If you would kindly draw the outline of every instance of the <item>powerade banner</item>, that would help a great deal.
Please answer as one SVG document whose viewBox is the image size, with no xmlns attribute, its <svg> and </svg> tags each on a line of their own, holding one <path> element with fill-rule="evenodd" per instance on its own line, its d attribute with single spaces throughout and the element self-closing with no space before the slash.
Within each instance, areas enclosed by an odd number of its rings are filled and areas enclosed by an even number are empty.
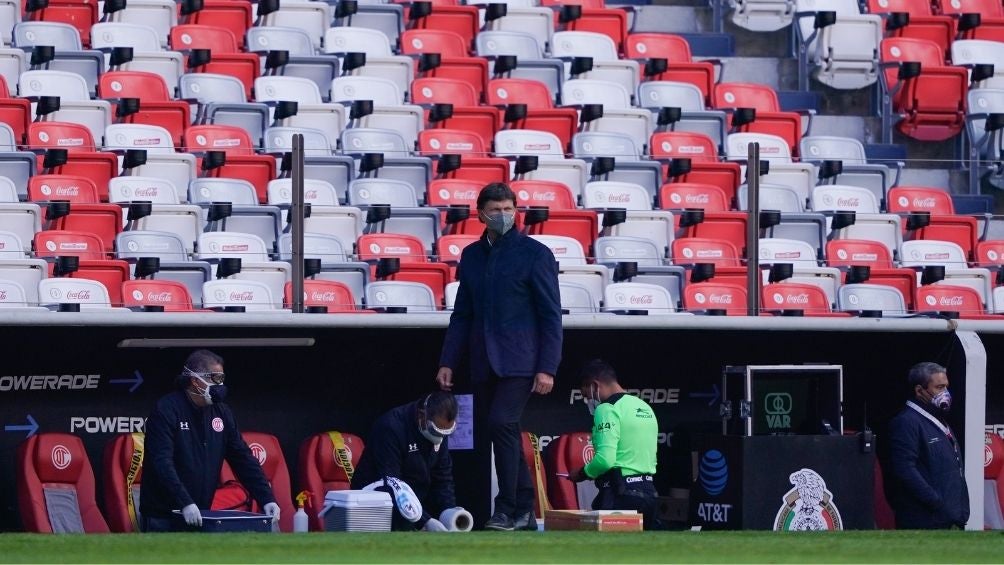
<svg viewBox="0 0 1004 565">
<path fill-rule="evenodd" d="M 186 327 L 76 326 L 0 326 L 0 420 L 0 530 L 20 530 L 14 472 L 17 446 L 29 435 L 44 432 L 72 433 L 82 438 L 96 476 L 99 506 L 103 504 L 104 449 L 117 435 L 144 431 L 144 420 L 159 397 L 170 391 L 186 357 L 200 343 L 224 356 L 231 405 L 242 430 L 267 432 L 277 436 L 289 468 L 293 492 L 276 494 L 292 497 L 299 489 L 299 446 L 310 435 L 334 430 L 356 434 L 365 439 L 375 418 L 390 408 L 432 391 L 444 331 L 440 328 L 280 327 L 209 326 L 194 324 Z M 956 403 L 963 403 L 964 361 L 951 333 L 841 333 L 800 331 L 650 330 L 566 329 L 562 363 L 551 395 L 532 397 L 524 413 L 523 428 L 537 435 L 544 449 L 559 434 L 589 430 L 591 420 L 578 388 L 578 370 L 589 358 L 602 357 L 616 368 L 626 389 L 651 403 L 659 423 L 659 464 L 656 487 L 665 494 L 672 488 L 690 489 L 696 474 L 691 455 L 693 435 L 721 433 L 719 411 L 722 368 L 726 365 L 828 363 L 844 366 L 844 418 L 847 429 L 863 426 L 864 408 L 882 446 L 882 426 L 903 404 L 906 371 L 913 364 L 939 352 L 932 360 L 948 364 Z M 477 526 L 487 519 L 491 489 L 488 474 L 477 471 L 487 455 L 479 450 L 453 451 L 458 502 L 473 512 Z M 192 346 L 155 348 L 123 347 L 143 339 L 185 339 Z M 262 341 L 241 345 L 242 339 L 308 339 L 313 345 L 272 346 Z M 473 391 L 460 369 L 455 392 L 463 394 Z M 987 405 L 1004 406 L 1004 391 L 996 388 Z M 782 496 L 771 497 L 772 520 Z M 777 479 L 786 491 L 792 488 L 786 475 Z M 225 347 L 213 346 L 213 340 L 230 340 Z"/>
</svg>

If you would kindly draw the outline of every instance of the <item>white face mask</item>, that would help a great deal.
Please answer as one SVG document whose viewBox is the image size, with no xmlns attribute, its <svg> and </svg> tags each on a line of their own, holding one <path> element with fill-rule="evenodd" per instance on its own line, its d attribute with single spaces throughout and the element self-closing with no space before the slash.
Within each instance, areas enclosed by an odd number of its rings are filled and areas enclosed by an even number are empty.
<svg viewBox="0 0 1004 565">
<path fill-rule="evenodd" d="M 427 420 L 426 425 L 420 429 L 420 433 L 432 444 L 435 451 L 438 451 L 440 446 L 445 438 L 452 434 L 456 428 L 456 421 L 450 428 L 446 429 L 439 428 L 432 420 Z"/>
<path fill-rule="evenodd" d="M 585 399 L 586 404 L 590 415 L 595 415 L 596 409 L 600 403 L 598 396 L 598 387 L 595 387 L 590 398 Z"/>
</svg>

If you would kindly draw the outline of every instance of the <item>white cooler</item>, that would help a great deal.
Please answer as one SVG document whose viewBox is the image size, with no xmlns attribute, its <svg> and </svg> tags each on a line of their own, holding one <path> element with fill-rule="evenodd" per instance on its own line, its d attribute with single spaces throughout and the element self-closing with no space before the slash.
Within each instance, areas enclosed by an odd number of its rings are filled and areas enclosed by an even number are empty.
<svg viewBox="0 0 1004 565">
<path fill-rule="evenodd" d="M 379 491 L 347 490 L 327 491 L 322 511 L 318 514 L 324 522 L 326 531 L 366 532 L 391 532 L 393 505 L 390 494 Z"/>
</svg>

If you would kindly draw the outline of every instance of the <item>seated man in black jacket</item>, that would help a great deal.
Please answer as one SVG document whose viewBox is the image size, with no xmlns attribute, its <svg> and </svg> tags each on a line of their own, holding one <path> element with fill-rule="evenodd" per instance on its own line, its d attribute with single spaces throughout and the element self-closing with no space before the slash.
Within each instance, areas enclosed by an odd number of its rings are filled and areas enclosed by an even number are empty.
<svg viewBox="0 0 1004 565">
<path fill-rule="evenodd" d="M 359 489 L 388 477 L 394 477 L 406 483 L 422 503 L 423 513 L 420 519 L 414 522 L 408 521 L 395 510 L 393 518 L 393 530 L 447 531 L 446 527 L 435 516 L 440 516 L 443 511 L 456 507 L 452 467 L 447 438 L 455 430 L 458 406 L 453 394 L 446 392 L 435 392 L 413 402 L 394 408 L 378 418 L 366 440 L 366 445 L 352 479 L 352 489 Z"/>
<path fill-rule="evenodd" d="M 143 530 L 147 532 L 174 531 L 183 529 L 185 524 L 191 527 L 202 526 L 201 510 L 209 510 L 215 493 L 224 459 L 230 464 L 237 478 L 275 523 L 279 518 L 279 508 L 257 458 L 253 456 L 242 437 L 230 408 L 225 402 L 226 392 L 222 358 L 208 350 L 197 350 L 189 356 L 176 382 L 178 389 L 158 401 L 146 424 L 145 450 L 140 501 Z M 183 522 L 172 514 L 174 510 L 180 510 Z"/>
</svg>

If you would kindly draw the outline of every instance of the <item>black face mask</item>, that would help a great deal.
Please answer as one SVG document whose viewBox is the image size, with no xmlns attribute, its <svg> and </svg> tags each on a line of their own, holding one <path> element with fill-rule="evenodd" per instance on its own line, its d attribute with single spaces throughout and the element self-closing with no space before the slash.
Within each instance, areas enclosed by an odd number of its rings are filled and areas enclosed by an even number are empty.
<svg viewBox="0 0 1004 565">
<path fill-rule="evenodd" d="M 226 402 L 228 391 L 227 385 L 223 384 L 218 385 L 214 385 L 209 388 L 209 395 L 213 404 L 218 404 Z"/>
</svg>

